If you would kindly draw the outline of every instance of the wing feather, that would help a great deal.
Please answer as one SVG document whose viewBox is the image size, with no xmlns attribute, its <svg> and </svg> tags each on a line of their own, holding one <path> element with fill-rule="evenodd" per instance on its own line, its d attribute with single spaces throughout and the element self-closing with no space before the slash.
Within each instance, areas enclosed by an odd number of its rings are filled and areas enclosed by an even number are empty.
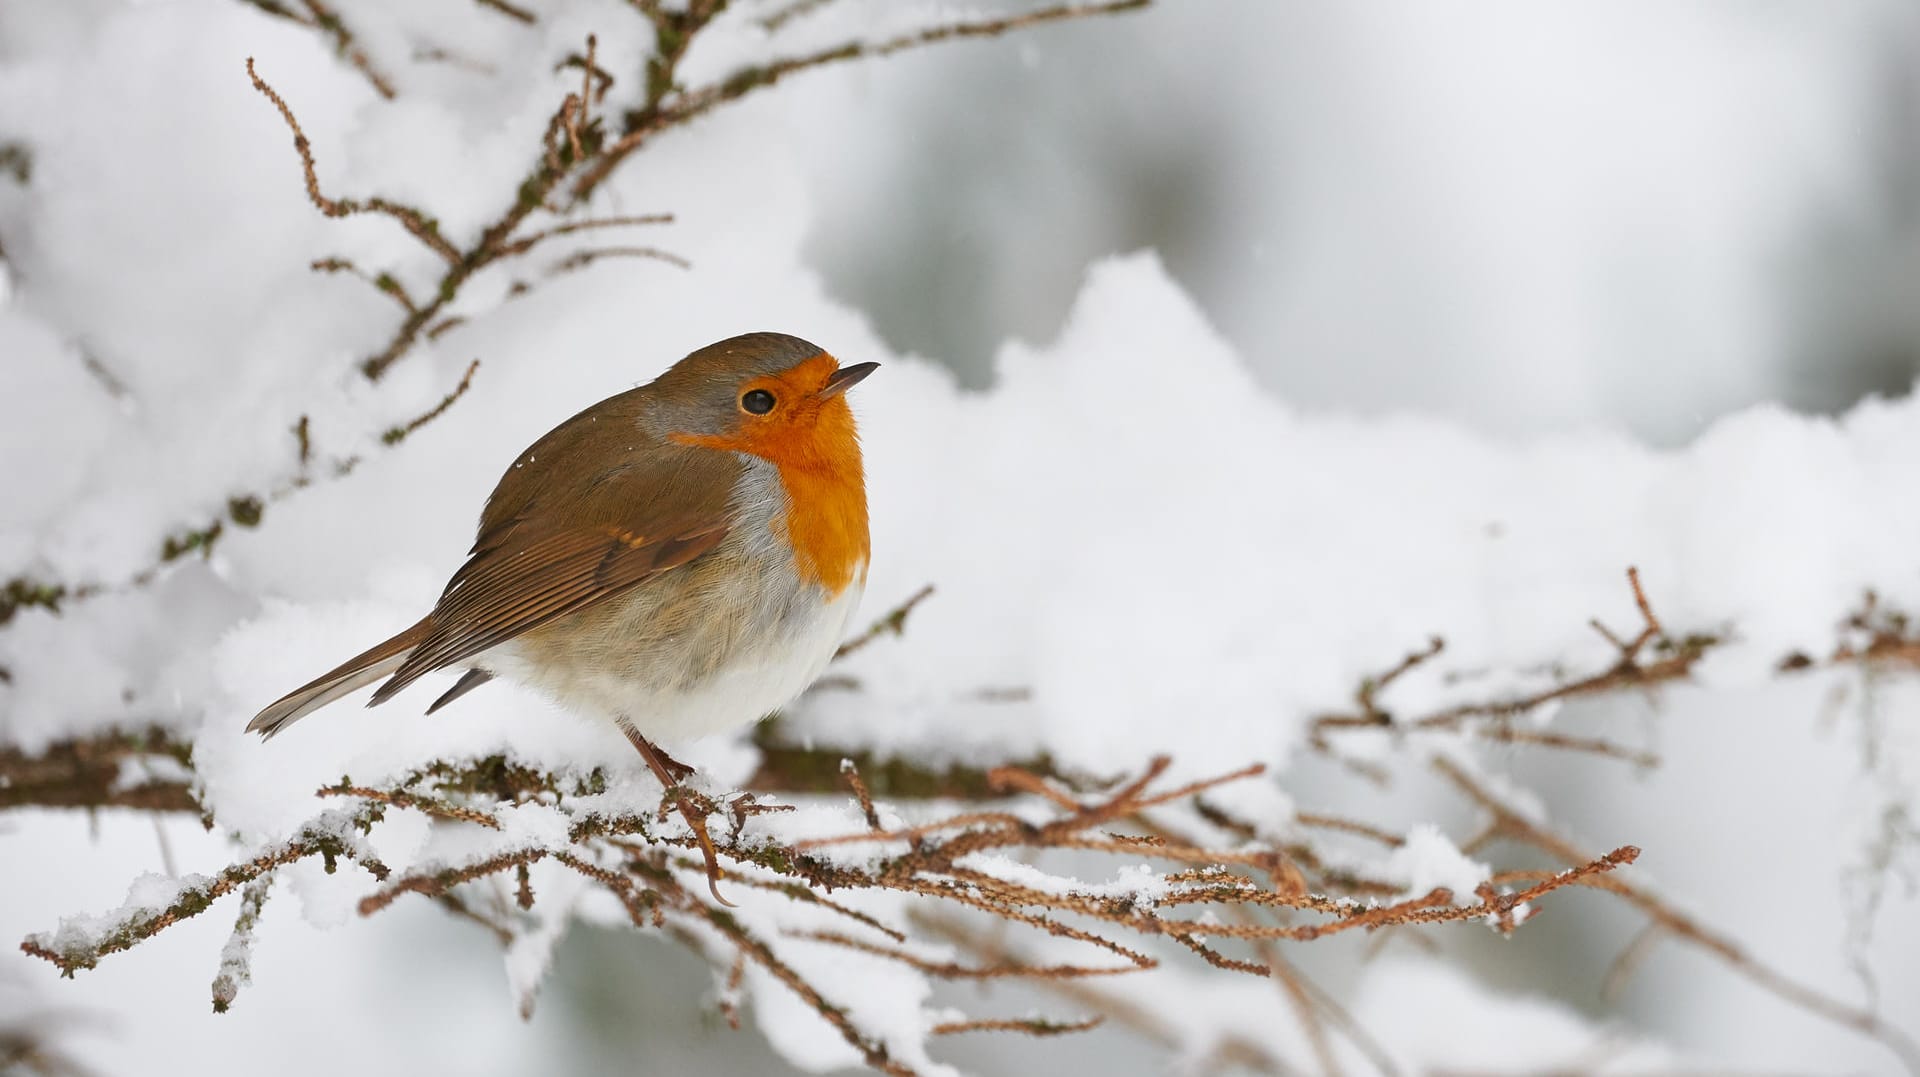
<svg viewBox="0 0 1920 1077">
<path fill-rule="evenodd" d="M 456 576 L 430 618 L 431 631 L 373 696 L 371 703 L 382 703 L 424 673 L 466 660 L 556 618 L 604 600 L 693 559 L 715 547 L 727 533 L 726 523 L 716 520 L 684 533 L 653 538 L 635 535 L 614 525 L 598 525 L 512 538 L 495 549 L 477 554 Z"/>
</svg>

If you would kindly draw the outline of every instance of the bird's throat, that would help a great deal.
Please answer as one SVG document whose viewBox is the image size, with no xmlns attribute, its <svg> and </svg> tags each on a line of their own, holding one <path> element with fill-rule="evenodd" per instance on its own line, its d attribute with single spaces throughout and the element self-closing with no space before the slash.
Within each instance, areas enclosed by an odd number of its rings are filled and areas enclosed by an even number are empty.
<svg viewBox="0 0 1920 1077">
<path fill-rule="evenodd" d="M 863 577 L 869 556 L 869 530 L 862 461 L 854 418 L 844 399 L 836 396 L 815 403 L 789 421 L 758 424 L 732 435 L 670 435 L 676 442 L 753 455 L 775 466 L 788 501 L 771 525 L 792 547 L 796 570 L 802 579 L 821 586 L 830 597 L 839 595 L 850 584 Z"/>
</svg>

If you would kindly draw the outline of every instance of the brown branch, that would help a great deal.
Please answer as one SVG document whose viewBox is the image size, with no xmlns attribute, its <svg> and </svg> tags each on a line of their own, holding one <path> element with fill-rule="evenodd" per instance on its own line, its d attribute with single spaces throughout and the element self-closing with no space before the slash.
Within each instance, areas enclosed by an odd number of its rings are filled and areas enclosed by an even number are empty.
<svg viewBox="0 0 1920 1077">
<path fill-rule="evenodd" d="M 549 849 L 533 848 L 504 853 L 461 867 L 411 872 L 361 900 L 357 909 L 362 916 L 370 915 L 387 907 L 404 894 L 415 893 L 430 897 L 439 897 L 458 885 L 512 868 L 542 860 L 549 855 Z"/>
<path fill-rule="evenodd" d="M 1089 1031 L 1104 1024 L 1105 1017 L 1096 1016 L 1078 1021 L 1066 1022 L 1042 1018 L 1008 1019 L 977 1019 L 936 1024 L 929 1031 L 933 1036 L 982 1031 L 1007 1031 L 1042 1037 Z"/>
<path fill-rule="evenodd" d="M 320 188 L 310 143 L 285 99 L 256 73 L 254 58 L 247 57 L 246 69 L 254 87 L 275 105 L 293 136 L 295 149 L 301 160 L 307 193 L 311 202 L 326 216 L 338 218 L 365 213 L 376 213 L 392 217 L 424 245 L 451 264 L 459 265 L 461 253 L 439 233 L 437 223 L 417 209 L 377 197 L 365 200 L 331 199 Z"/>
<path fill-rule="evenodd" d="M 550 857 L 614 895 L 636 925 L 685 932 L 691 922 L 720 933 L 728 947 L 714 959 L 757 963 L 829 1022 L 877 1068 L 905 1073 L 881 1042 L 792 969 L 768 943 L 745 928 L 694 880 L 711 881 L 710 857 L 735 864 L 727 874 L 744 885 L 824 907 L 888 938 L 880 943 L 833 931 L 799 936 L 901 962 L 930 975 L 959 980 L 1021 979 L 1042 983 L 1156 968 L 1160 961 L 1131 939 L 1163 939 L 1184 947 L 1218 969 L 1276 976 L 1272 955 L 1249 961 L 1217 949 L 1217 941 L 1306 941 L 1351 930 L 1476 919 L 1512 930 L 1525 904 L 1561 887 L 1585 883 L 1633 857 L 1630 847 L 1507 893 L 1485 886 L 1476 904 L 1454 905 L 1446 891 L 1376 907 L 1308 892 L 1301 886 L 1266 889 L 1229 869 L 1247 866 L 1275 874 L 1287 855 L 1274 847 L 1207 848 L 1164 829 L 1148 835 L 1113 834 L 1106 829 L 1123 821 L 1174 813 L 1225 781 L 1250 779 L 1257 767 L 1156 790 L 1171 761 L 1157 757 L 1132 777 L 1109 783 L 1102 792 L 1077 797 L 1041 776 L 999 769 L 993 779 L 1004 790 L 1031 795 L 1034 821 L 1012 812 L 962 810 L 936 826 L 920 826 L 905 852 L 870 861 L 815 858 L 801 843 L 774 844 L 736 828 L 724 843 L 689 833 L 655 834 L 652 813 L 607 815 L 575 809 L 552 777 L 513 773 L 499 761 L 425 767 L 391 788 L 339 784 L 326 792 L 366 800 L 355 825 L 371 827 L 391 805 L 483 825 L 489 814 L 443 798 L 492 796 L 517 804 L 532 794 L 573 819 L 565 844 L 497 851 L 469 862 L 420 867 L 385 882 L 359 902 L 363 916 L 377 913 L 412 892 L 471 915 L 454 891 L 489 875 L 515 879 L 523 906 L 532 900 L 525 866 Z M 1111 954 L 1126 964 L 1119 967 L 1014 961 L 971 964 L 930 960 L 911 952 L 906 935 L 826 896 L 826 892 L 886 890 L 979 913 Z M 1113 892 L 1065 883 L 1058 890 L 995 874 L 975 854 L 1026 855 L 1043 850 L 1076 850 L 1194 866 L 1147 890 Z M 117 945 L 99 943 L 62 953 L 40 939 L 28 940 L 28 950 L 77 969 L 172 923 L 164 916 L 139 926 Z M 1188 904 L 1236 910 L 1284 909 L 1326 917 L 1318 923 L 1268 923 L 1243 914 L 1235 924 L 1169 915 Z M 258 878 L 314 850 L 290 846 L 282 853 L 228 869 L 228 887 Z M 872 808 L 858 837 L 876 841 L 879 810 Z M 676 797 L 702 795 L 679 787 L 662 791 L 662 808 Z M 199 908 L 220 893 L 211 888 L 197 896 Z M 338 835 L 338 822 L 306 832 Z M 332 855 L 353 855 L 336 837 Z M 1287 990 L 1307 998 L 1306 988 L 1295 982 Z"/>
<path fill-rule="evenodd" d="M 796 73 L 849 61 L 879 58 L 941 42 L 974 38 L 989 38 L 1050 23 L 1118 14 L 1146 9 L 1151 0 L 1109 0 L 1097 3 L 1064 3 L 1022 14 L 944 24 L 872 44 L 850 42 L 807 55 L 741 69 L 711 85 L 680 94 L 667 103 L 673 69 L 683 51 L 668 58 L 654 76 L 654 83 L 665 83 L 646 105 L 630 114 L 624 134 L 603 151 L 572 185 L 573 201 L 585 201 L 634 152 L 662 130 L 684 125 L 712 110 L 775 84 Z"/>
<path fill-rule="evenodd" d="M 357 44 L 354 36 L 335 10 L 321 0 L 301 0 L 312 16 L 312 25 L 324 31 L 333 39 L 335 51 L 364 76 L 383 99 L 392 100 L 397 96 L 392 81 L 377 70 L 364 50 Z"/>
<path fill-rule="evenodd" d="M 736 947 L 737 952 L 760 966 L 819 1014 L 842 1035 L 843 1039 L 860 1053 L 869 1067 L 897 1077 L 914 1077 L 911 1069 L 893 1059 L 884 1044 L 862 1032 L 847 1015 L 845 1010 L 828 1002 L 818 989 L 790 966 L 778 958 L 766 944 L 746 930 L 733 916 L 722 909 L 698 905 L 706 921 Z"/>
<path fill-rule="evenodd" d="M 814 931 L 802 933 L 798 936 L 897 961 L 930 975 L 953 980 L 983 980 L 1006 979 L 1041 980 L 1073 979 L 1138 973 L 1146 967 L 1132 962 L 1117 966 L 1033 965 L 1012 961 L 1005 961 L 983 966 L 968 966 L 953 962 L 928 960 L 906 951 L 861 940 L 837 932 Z"/>
<path fill-rule="evenodd" d="M 480 359 L 473 359 L 456 387 L 432 408 L 402 425 L 391 428 L 382 435 L 382 442 L 389 446 L 396 445 L 420 428 L 441 416 L 470 389 L 473 378 L 480 366 Z"/>
<path fill-rule="evenodd" d="M 918 605 L 933 595 L 935 589 L 932 584 L 926 584 L 875 621 L 859 635 L 843 643 L 835 652 L 832 660 L 839 661 L 863 649 L 884 634 L 904 635 L 907 620 Z"/>
<path fill-rule="evenodd" d="M 842 773 L 857 799 L 870 830 L 880 833 L 883 829 L 870 794 L 859 773 L 857 766 L 852 759 L 843 759 L 841 765 Z"/>
<path fill-rule="evenodd" d="M 181 887 L 177 898 L 159 911 L 134 911 L 123 916 L 111 929 L 89 940 L 63 940 L 60 933 L 30 936 L 19 945 L 23 952 L 53 962 L 66 976 L 95 966 L 100 958 L 129 948 L 176 923 L 205 911 L 218 899 L 292 863 L 319 856 L 330 866 L 340 856 L 355 860 L 377 879 L 385 879 L 388 870 L 377 860 L 363 855 L 327 826 L 310 826 L 291 840 L 232 865 L 207 881 Z"/>
<path fill-rule="evenodd" d="M 501 829 L 498 820 L 486 812 L 441 802 L 402 790 L 384 790 L 352 785 L 343 781 L 340 785 L 319 788 L 315 796 L 349 796 L 420 811 L 432 816 L 471 823 L 495 830 Z"/>
<path fill-rule="evenodd" d="M 1550 731 L 1521 729 L 1505 724 L 1475 726 L 1474 734 L 1483 739 L 1507 743 L 1525 744 L 1586 753 L 1629 762 L 1643 768 L 1654 768 L 1660 765 L 1660 757 L 1652 752 L 1624 747 L 1601 738 L 1587 738 Z"/>
<path fill-rule="evenodd" d="M 535 232 L 525 237 L 503 245 L 489 256 L 492 261 L 523 254 L 547 239 L 592 229 L 674 223 L 675 216 L 670 213 L 622 216 L 590 219 L 567 223 Z"/>
<path fill-rule="evenodd" d="M 1486 739 L 1585 752 L 1650 766 L 1658 763 L 1657 757 L 1603 740 L 1515 729 L 1507 721 L 1556 702 L 1689 679 L 1697 662 L 1726 639 L 1718 634 L 1694 634 L 1679 640 L 1670 638 L 1649 603 L 1636 568 L 1628 567 L 1626 575 L 1643 625 L 1631 639 L 1622 638 L 1594 619 L 1590 622 L 1619 652 L 1615 661 L 1605 668 L 1537 692 L 1506 698 L 1457 704 L 1428 714 L 1402 720 L 1377 705 L 1377 693 L 1403 674 L 1441 653 L 1442 641 L 1437 637 L 1422 651 L 1410 655 L 1382 677 L 1365 679 L 1356 694 L 1357 713 L 1324 715 L 1313 720 L 1308 742 L 1318 751 L 1336 757 L 1330 736 L 1346 729 L 1386 728 L 1398 733 L 1449 732 L 1465 728 Z"/>
<path fill-rule="evenodd" d="M 594 83 L 594 75 L 598 69 L 595 62 L 597 47 L 597 36 L 589 34 L 587 40 L 587 49 L 582 65 L 582 87 L 577 99 L 577 108 L 569 112 L 563 109 L 567 116 L 567 133 L 574 161 L 585 160 L 585 151 L 581 131 L 591 126 L 590 114 Z"/>
<path fill-rule="evenodd" d="M 515 940 L 515 933 L 502 922 L 473 908 L 452 892 L 436 895 L 433 901 L 457 917 L 477 925 L 486 930 L 503 949 L 510 947 Z"/>
<path fill-rule="evenodd" d="M 1398 835 L 1366 823 L 1341 817 L 1311 813 L 1296 813 L 1294 819 L 1300 825 L 1355 834 L 1392 848 L 1397 848 L 1404 844 L 1404 839 Z"/>
<path fill-rule="evenodd" d="M 1103 990 L 1083 979 L 1059 978 L 1033 981 L 1038 987 L 1079 1006 L 1096 1011 L 1167 1051 L 1178 1051 L 1183 1045 L 1182 1034 L 1165 1016 L 1119 995 Z M 918 925 L 938 937 L 973 953 L 984 961 L 1002 963 L 1016 959 L 998 934 L 974 934 L 953 918 L 922 917 Z M 1292 1074 L 1293 1069 L 1266 1052 L 1264 1048 L 1238 1037 L 1228 1037 L 1214 1055 L 1218 1061 L 1269 1074 Z"/>
<path fill-rule="evenodd" d="M 1279 984 L 1308 1040 L 1320 1073 L 1327 1077 L 1343 1077 L 1343 1071 L 1333 1050 L 1326 1023 L 1322 1017 L 1314 995 L 1309 991 L 1307 978 L 1282 956 L 1278 947 L 1268 942 L 1255 943 L 1254 951 L 1272 979 Z"/>
<path fill-rule="evenodd" d="M 396 93 L 391 81 L 378 71 L 364 51 L 358 47 L 353 34 L 330 5 L 314 0 L 298 0 L 307 10 L 297 11 L 276 0 L 241 0 L 263 13 L 290 21 L 307 28 L 320 30 L 333 40 L 334 51 L 364 76 L 382 98 L 392 101 Z"/>
<path fill-rule="evenodd" d="M 151 812 L 182 812 L 198 815 L 203 811 L 187 779 L 176 775 L 157 776 L 130 786 L 120 782 L 125 768 L 147 758 L 162 759 L 176 773 L 187 771 L 192 756 L 190 747 L 156 725 L 140 732 L 113 732 L 55 742 L 34 755 L 12 746 L 0 747 L 0 809 L 28 807 L 59 808 L 128 808 Z"/>
<path fill-rule="evenodd" d="M 1389 720 L 1387 716 L 1376 704 L 1376 696 L 1403 676 L 1440 655 L 1445 647 L 1444 638 L 1434 635 L 1425 649 L 1409 653 L 1395 666 L 1381 675 L 1365 679 L 1356 694 L 1356 701 L 1360 706 L 1364 715 L 1374 718 L 1383 723 Z"/>
<path fill-rule="evenodd" d="M 806 17 L 833 2 L 833 0 L 790 0 L 786 5 L 760 18 L 759 22 L 762 28 L 771 33 L 777 32 L 790 22 Z"/>
<path fill-rule="evenodd" d="M 1904 612 L 1883 607 L 1876 591 L 1869 590 L 1864 594 L 1861 606 L 1843 621 L 1842 632 L 1866 637 L 1861 644 L 1844 639 L 1834 650 L 1827 663 L 1833 665 L 1858 665 L 1870 668 L 1895 667 L 1920 671 L 1920 636 L 1912 619 Z M 1792 672 L 1814 667 L 1818 664 L 1804 654 L 1796 653 L 1782 659 L 1776 666 L 1780 672 Z"/>
<path fill-rule="evenodd" d="M 548 270 L 550 276 L 584 269 L 605 258 L 639 258 L 661 261 L 682 269 L 692 269 L 692 264 L 685 258 L 653 247 L 637 246 L 618 246 L 614 247 L 592 248 L 576 251 L 557 262 Z"/>
<path fill-rule="evenodd" d="M 1920 1044 L 1870 1010 L 1848 1004 L 1800 983 L 1752 957 L 1735 940 L 1704 925 L 1646 888 L 1616 878 L 1597 885 L 1632 905 L 1670 936 L 1698 947 L 1720 958 L 1732 971 L 1795 1006 L 1878 1041 L 1897 1055 L 1909 1070 L 1920 1074 Z M 1435 757 L 1432 766 L 1460 792 L 1492 815 L 1500 835 L 1527 844 L 1568 864 L 1581 862 L 1584 854 L 1570 842 L 1534 824 L 1451 760 Z"/>
<path fill-rule="evenodd" d="M 315 272 L 338 273 L 345 272 L 365 281 L 383 294 L 399 303 L 406 312 L 413 313 L 419 308 L 403 285 L 389 273 L 369 274 L 347 259 L 336 257 L 314 260 L 309 267 Z"/>
<path fill-rule="evenodd" d="M 532 25 L 538 21 L 537 17 L 533 12 L 508 2 L 508 0 L 475 0 L 480 6 L 490 9 L 524 24 Z"/>
</svg>

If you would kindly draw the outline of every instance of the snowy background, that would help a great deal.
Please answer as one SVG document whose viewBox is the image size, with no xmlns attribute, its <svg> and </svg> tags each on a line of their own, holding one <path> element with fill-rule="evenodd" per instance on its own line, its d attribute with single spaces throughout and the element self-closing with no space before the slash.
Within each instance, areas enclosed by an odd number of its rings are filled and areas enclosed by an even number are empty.
<svg viewBox="0 0 1920 1077">
<path fill-rule="evenodd" d="M 431 209 L 442 234 L 464 245 L 510 201 L 575 70 L 554 67 L 595 33 L 612 111 L 634 97 L 651 38 L 625 3 L 527 1 L 531 25 L 467 0 L 336 5 L 391 101 L 321 33 L 238 0 L 0 4 L 0 576 L 109 585 L 58 613 L 26 607 L 0 630 L 0 744 L 32 752 L 77 734 L 158 724 L 194 740 L 201 788 L 222 829 L 128 813 L 0 813 L 0 1029 L 36 1027 L 95 1073 L 225 1072 L 270 1056 L 281 1072 L 780 1072 L 848 1064 L 810 1015 L 756 989 L 746 1033 L 718 1020 L 707 968 L 660 938 L 584 925 L 560 942 L 530 1021 L 490 939 L 423 902 L 359 921 L 349 878 L 307 873 L 267 906 L 250 984 L 227 1016 L 209 1014 L 205 988 L 233 920 L 223 906 L 66 983 L 12 942 L 120 901 L 140 873 L 206 871 L 316 813 L 316 786 L 509 747 L 538 762 L 638 772 L 624 741 L 499 685 L 423 721 L 436 682 L 376 712 L 341 706 L 264 748 L 238 731 L 263 703 L 419 614 L 467 547 L 475 512 L 506 460 L 559 419 L 721 336 L 775 328 L 885 368 L 857 392 L 875 516 L 870 615 L 934 583 L 903 638 L 878 641 L 847 664 L 862 690 L 816 692 L 784 719 L 793 738 L 936 763 L 1050 757 L 1104 775 L 1168 752 L 1185 778 L 1264 761 L 1270 802 L 1468 839 L 1477 821 L 1419 765 L 1429 751 L 1457 752 L 1593 848 L 1643 847 L 1633 873 L 1797 981 L 1920 1032 L 1920 699 L 1907 675 L 1843 667 L 1777 677 L 1785 655 L 1829 656 L 1868 588 L 1889 608 L 1920 611 L 1920 406 L 1904 398 L 1920 361 L 1919 19 L 1895 2 L 1386 6 L 1163 0 L 1154 10 L 811 73 L 658 139 L 615 174 L 589 209 L 676 218 L 617 236 L 688 260 L 614 259 L 546 277 L 581 237 L 481 272 L 446 311 L 467 320 L 416 346 L 377 384 L 358 373 L 405 312 L 365 281 L 308 265 L 345 257 L 426 297 L 444 267 L 389 218 L 326 219 L 308 201 L 283 121 L 246 80 L 247 56 L 295 109 L 332 197 L 382 195 Z M 1643 922 L 1604 894 L 1570 894 L 1509 940 L 1474 926 L 1289 950 L 1410 1073 L 1902 1072 L 1885 1046 L 1769 995 L 1697 951 L 1666 942 L 1610 997 L 1599 986 Z M 1356 685 L 1440 633 L 1446 654 L 1392 686 L 1384 705 L 1409 715 L 1606 666 L 1614 652 L 1587 619 L 1633 632 L 1632 564 L 1669 630 L 1726 636 L 1686 685 L 1567 704 L 1550 728 L 1658 753 L 1658 767 L 1481 741 L 1345 747 L 1400 770 L 1384 789 L 1308 750 L 1311 718 L 1350 707 Z M 1176 1017 L 1174 1042 L 1146 1051 L 1117 1028 L 1049 1041 L 964 1037 L 934 1054 L 972 1073 L 1102 1064 L 1112 1072 L 1201 1071 L 1219 1041 L 1248 1037 L 1301 1073 L 1315 1068 L 1277 988 L 1191 963 L 1140 997 Z M 690 83 L 855 36 L 884 37 L 961 7 L 837 0 L 770 35 L 745 3 L 686 58 Z M 178 558 L 140 587 L 160 548 L 251 495 L 267 500 L 258 527 L 227 524 L 211 559 Z M 754 749 L 740 739 L 681 751 L 723 783 L 752 773 Z M 439 402 L 480 358 L 470 393 L 396 447 L 380 435 Z M 982 996 L 905 987 L 909 1019 Z M 1004 987 L 985 997 L 1001 1013 L 1046 1002 Z M 1407 873 L 1450 863 L 1445 840 Z"/>
</svg>

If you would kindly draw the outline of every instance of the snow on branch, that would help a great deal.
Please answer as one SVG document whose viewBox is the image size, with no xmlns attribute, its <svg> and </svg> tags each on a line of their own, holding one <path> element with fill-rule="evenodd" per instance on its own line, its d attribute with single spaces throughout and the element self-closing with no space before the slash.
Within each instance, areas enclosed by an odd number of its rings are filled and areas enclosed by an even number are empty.
<svg viewBox="0 0 1920 1077">
<path fill-rule="evenodd" d="M 511 793 L 484 792 L 499 763 L 427 766 L 394 787 L 342 785 L 317 792 L 362 801 L 357 810 L 323 812 L 286 841 L 256 850 L 211 878 L 142 882 L 128 905 L 105 915 L 73 918 L 21 945 L 70 975 L 204 910 L 229 891 L 244 890 L 241 912 L 215 987 L 215 1006 L 224 1010 L 245 978 L 245 947 L 273 874 L 301 860 L 351 857 L 381 882 L 358 902 L 361 915 L 375 915 L 408 894 L 480 905 L 488 883 L 513 890 L 525 908 L 540 908 L 524 869 L 545 860 L 556 861 L 624 909 L 631 926 L 692 941 L 720 970 L 742 959 L 796 994 L 878 1070 L 911 1074 L 882 1033 L 836 997 L 835 985 L 813 982 L 787 954 L 797 944 L 823 944 L 900 963 L 934 979 L 1068 980 L 1155 969 L 1163 959 L 1149 952 L 1153 940 L 1171 940 L 1221 969 L 1268 977 L 1270 963 L 1232 956 L 1222 945 L 1319 939 L 1354 930 L 1473 921 L 1510 933 L 1530 915 L 1532 902 L 1566 886 L 1587 886 L 1636 858 L 1629 846 L 1511 890 L 1487 882 L 1465 903 L 1443 886 L 1385 902 L 1313 891 L 1283 847 L 1257 843 L 1210 846 L 1203 835 L 1219 833 L 1196 808 L 1203 794 L 1262 775 L 1258 766 L 1164 789 L 1160 782 L 1171 761 L 1162 757 L 1118 785 L 1087 792 L 1021 768 L 996 768 L 988 780 L 1003 796 L 993 809 L 947 810 L 910 825 L 875 828 L 881 816 L 863 796 L 865 829 L 802 837 L 845 812 L 816 804 L 796 812 L 742 794 L 729 798 L 693 792 L 706 814 L 732 823 L 715 845 L 745 911 L 739 916 L 709 898 L 695 836 L 654 810 L 609 810 L 608 797 L 525 771 Z M 981 966 L 928 958 L 925 942 L 846 901 L 875 892 L 913 899 L 890 907 L 896 925 L 936 908 L 964 910 L 1086 947 L 1091 959 L 1063 964 L 1007 960 Z M 484 830 L 465 855 L 390 873 L 363 844 L 390 807 L 422 811 L 440 826 Z M 1066 852 L 1092 854 L 1121 866 L 1115 881 L 1095 884 L 1031 866 L 1035 857 Z M 1045 1035 L 1084 1030 L 1098 1022 L 988 1018 L 940 1023 L 929 1034 L 993 1029 Z M 797 923 L 783 922 L 781 905 L 826 914 Z M 1330 877 L 1315 880 L 1349 892 L 1363 889 Z M 1383 879 L 1364 889 L 1391 893 L 1395 884 Z M 848 767 L 849 786 L 862 791 L 856 768 Z M 497 931 L 511 941 L 518 929 L 502 922 Z"/>
<path fill-rule="evenodd" d="M 885 1036 L 788 955 L 813 943 L 897 965 L 933 981 L 1021 980 L 1151 1035 L 1122 1003 L 1086 983 L 1162 968 L 1161 942 L 1189 951 L 1214 969 L 1279 980 L 1321 1053 L 1336 1035 L 1367 1051 L 1369 1037 L 1277 948 L 1361 930 L 1369 933 L 1472 920 L 1509 934 L 1537 912 L 1536 900 L 1571 886 L 1609 895 L 1647 917 L 1648 927 L 1621 955 L 1607 979 L 1610 990 L 1662 939 L 1696 948 L 1784 1001 L 1880 1042 L 1920 1072 L 1920 1050 L 1880 1016 L 1805 985 L 1752 957 L 1739 942 L 1619 870 L 1639 855 L 1632 845 L 1597 855 L 1562 837 L 1464 760 L 1458 738 L 1572 696 L 1640 689 L 1680 680 L 1720 636 L 1668 638 L 1637 576 L 1628 574 L 1643 627 L 1628 639 L 1595 625 L 1618 649 L 1610 665 L 1522 695 L 1461 700 L 1431 714 L 1397 717 L 1384 701 L 1398 679 L 1444 652 L 1438 639 L 1355 690 L 1357 714 L 1321 718 L 1316 746 L 1337 760 L 1342 736 L 1388 728 L 1402 754 L 1414 749 L 1487 824 L 1457 846 L 1427 828 L 1403 835 L 1339 813 L 1296 811 L 1283 820 L 1249 816 L 1221 794 L 1264 778 L 1259 764 L 1167 786 L 1170 758 L 1155 758 L 1130 778 L 1101 781 L 1058 772 L 1050 763 L 942 770 L 828 748 L 788 749 L 765 737 L 766 759 L 745 793 L 680 788 L 639 804 L 599 773 L 556 775 L 502 756 L 429 762 L 388 783 L 341 782 L 314 791 L 358 806 L 321 812 L 284 841 L 257 848 L 212 877 L 141 880 L 121 910 L 71 919 L 21 945 L 71 975 L 243 890 L 239 915 L 214 985 L 214 1005 L 224 1011 L 245 981 L 252 926 L 274 876 L 298 861 L 356 859 L 378 883 L 357 901 L 365 917 L 415 894 L 480 925 L 509 952 L 529 933 L 529 916 L 574 917 L 578 899 L 547 911 L 529 869 L 550 862 L 606 898 L 632 928 L 661 933 L 704 954 L 735 997 L 745 968 L 758 969 L 804 1002 L 877 1069 L 905 1073 L 897 1032 Z M 158 735 L 62 746 L 36 759 L 0 752 L 7 803 L 93 804 L 195 812 L 190 753 Z M 1868 595 L 1826 662 L 1908 663 L 1917 651 L 1907 619 Z M 461 851 L 391 869 L 370 850 L 389 809 L 421 813 Z M 1494 842 L 1510 842 L 1558 861 L 1559 869 L 1478 871 L 1455 888 L 1407 883 L 1425 873 L 1455 873 Z M 684 798 L 710 820 L 738 914 L 708 895 L 698 836 L 664 811 Z M 1094 1028 L 1095 1020 L 987 1017 L 935 1021 L 916 1035 L 995 1030 L 1050 1035 Z M 932 588 L 921 588 L 847 645 L 851 654 L 886 633 L 899 634 Z M 120 787 L 109 779 L 142 758 L 169 759 L 177 785 Z M 1098 961 L 1004 940 L 1008 924 L 1090 952 Z M 1369 864 L 1325 844 L 1319 835 L 1361 838 L 1387 856 Z M 1586 744 L 1514 738 L 1511 742 L 1590 752 Z M 1111 882 L 1086 883 L 1090 862 L 1114 869 Z M 811 795 L 797 806 L 764 799 L 774 793 Z M 877 800 L 871 772 L 887 794 L 923 802 Z M 1073 874 L 1039 866 L 1072 856 Z M 33 774 L 68 767 L 65 783 Z M 819 797 L 843 789 L 852 804 Z M 1788 674 L 1814 663 L 1782 660 Z M 524 1009 L 536 983 L 522 983 Z"/>
</svg>

